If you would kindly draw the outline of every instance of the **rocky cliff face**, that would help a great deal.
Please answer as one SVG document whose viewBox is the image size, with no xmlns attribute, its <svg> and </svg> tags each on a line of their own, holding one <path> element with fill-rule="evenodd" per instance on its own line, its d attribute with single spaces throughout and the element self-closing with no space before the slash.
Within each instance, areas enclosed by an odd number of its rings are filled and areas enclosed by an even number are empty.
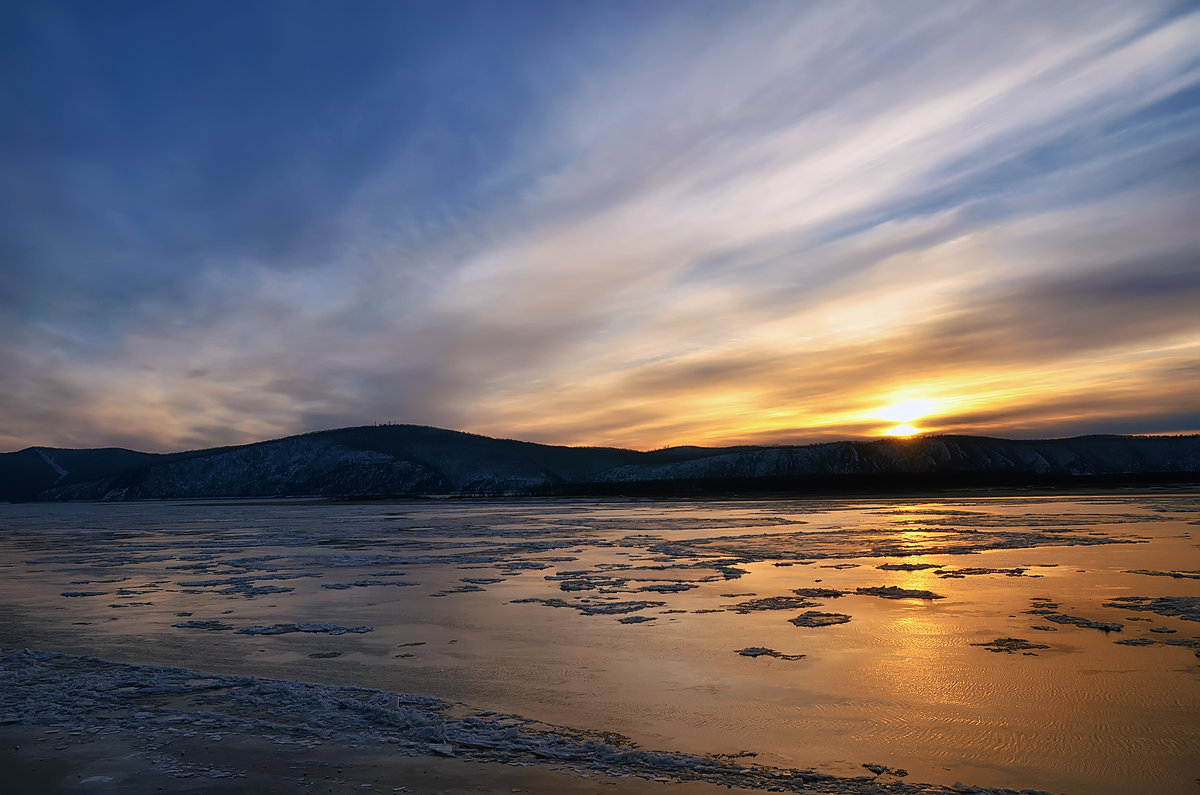
<svg viewBox="0 0 1200 795">
<path fill-rule="evenodd" d="M 1034 479 L 1200 474 L 1200 436 L 1144 437 L 1096 436 L 1057 440 L 1024 441 L 958 436 L 834 443 L 805 446 L 716 448 L 675 448 L 646 453 L 608 448 L 563 448 L 415 426 L 379 426 L 328 431 L 238 447 L 157 456 L 123 450 L 76 451 L 36 448 L 0 455 L 0 500 L 91 500 L 307 496 L 519 495 L 621 491 L 622 484 L 694 490 L 783 487 L 818 478 L 824 483 L 855 479 L 921 476 L 927 486 L 958 475 L 974 475 L 977 482 L 1022 475 Z"/>
</svg>

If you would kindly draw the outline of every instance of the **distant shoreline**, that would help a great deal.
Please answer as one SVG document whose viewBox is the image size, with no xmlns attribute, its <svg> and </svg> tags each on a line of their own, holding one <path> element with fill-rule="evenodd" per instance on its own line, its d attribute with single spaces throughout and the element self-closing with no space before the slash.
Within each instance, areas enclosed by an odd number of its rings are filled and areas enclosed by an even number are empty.
<svg viewBox="0 0 1200 795">
<path fill-rule="evenodd" d="M 817 500 L 825 499 L 852 500 L 894 499 L 911 500 L 1014 498 L 1093 497 L 1114 496 L 1131 497 L 1148 497 L 1157 494 L 1175 495 L 1200 494 L 1200 478 L 1136 482 L 1127 480 L 1100 483 L 1090 479 L 1050 484 L 898 487 L 891 489 L 871 489 L 847 486 L 840 489 L 753 490 L 737 491 L 652 491 L 620 493 L 576 492 L 551 494 L 467 495 L 349 495 L 342 496 L 296 495 L 252 497 L 159 497 L 118 500 L 44 500 L 0 501 L 0 505 L 65 504 L 117 505 L 170 503 L 229 507 L 280 504 L 300 505 L 406 503 L 473 503 L 596 500 L 673 501 L 677 500 L 724 501 L 750 500 L 758 501 Z"/>
</svg>

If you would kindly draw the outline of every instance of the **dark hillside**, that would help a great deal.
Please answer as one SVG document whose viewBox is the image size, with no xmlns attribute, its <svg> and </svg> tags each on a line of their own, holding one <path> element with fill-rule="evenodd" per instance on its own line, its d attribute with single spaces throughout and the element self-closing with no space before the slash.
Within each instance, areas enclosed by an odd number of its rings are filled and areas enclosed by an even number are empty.
<svg viewBox="0 0 1200 795">
<path fill-rule="evenodd" d="M 1200 436 L 1157 437 L 1093 436 L 1051 440 L 1011 440 L 965 436 L 943 436 L 791 446 L 706 448 L 688 446 L 645 452 L 608 448 L 570 448 L 482 436 L 422 426 L 392 425 L 334 429 L 248 445 L 157 455 L 117 449 L 83 450 L 31 449 L 0 455 L 0 498 L 10 500 L 275 497 L 280 496 L 368 497 L 411 496 L 728 493 L 773 491 L 820 492 L 1062 484 L 1091 484 L 1175 482 L 1200 477 Z"/>
</svg>

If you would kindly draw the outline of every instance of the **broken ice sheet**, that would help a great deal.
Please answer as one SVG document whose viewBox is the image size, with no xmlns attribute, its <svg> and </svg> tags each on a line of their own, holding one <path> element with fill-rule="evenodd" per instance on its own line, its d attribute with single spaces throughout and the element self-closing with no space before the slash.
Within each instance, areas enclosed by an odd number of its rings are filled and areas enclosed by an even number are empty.
<svg viewBox="0 0 1200 795">
<path fill-rule="evenodd" d="M 1072 670 L 1106 649 L 1132 670 L 1143 660 L 1154 671 L 1128 686 L 1137 697 L 1137 712 L 1121 707 L 1122 689 L 1108 705 L 1130 728 L 1119 747 L 1138 750 L 1123 757 L 1097 725 L 1077 725 L 1068 755 L 1101 774 L 1081 782 L 1080 766 L 1053 774 L 1082 792 L 1102 777 L 1121 782 L 1114 758 L 1146 780 L 1172 769 L 1169 747 L 1195 747 L 1188 726 L 1149 724 L 1163 703 L 1155 688 L 1163 682 L 1175 704 L 1189 694 L 1156 651 L 1114 645 L 1102 632 L 1018 614 L 1028 606 L 1028 588 L 1037 583 L 1051 613 L 1128 623 L 1140 602 L 1112 602 L 1139 584 L 1155 586 L 1147 600 L 1185 594 L 1190 578 L 1119 574 L 1121 589 L 1103 589 L 1105 570 L 1192 571 L 1200 567 L 1168 544 L 1179 528 L 1166 525 L 1165 538 L 1142 544 L 1147 529 L 1131 520 L 1108 524 L 1093 510 L 1073 524 L 1061 521 L 1067 509 L 1006 498 L 972 503 L 977 517 L 955 529 L 895 521 L 851 503 L 789 503 L 804 514 L 811 543 L 792 526 L 749 522 L 735 527 L 722 516 L 761 509 L 752 504 L 575 501 L 406 506 L 407 523 L 379 524 L 386 506 L 269 506 L 239 511 L 227 532 L 175 532 L 154 506 L 124 506 L 120 541 L 29 533 L 39 549 L 20 549 L 24 539 L 5 538 L 5 559 L 21 575 L 39 557 L 48 573 L 28 573 L 26 609 L 35 609 L 43 637 L 71 633 L 76 648 L 129 649 L 156 631 L 171 638 L 153 648 L 173 663 L 211 660 L 223 670 L 288 675 L 286 665 L 305 665 L 382 689 L 397 669 L 418 690 L 476 704 L 509 681 L 522 687 L 499 694 L 531 714 L 569 723 L 556 705 L 582 705 L 594 725 L 662 736 L 681 720 L 693 727 L 697 747 L 729 753 L 723 732 L 700 728 L 734 721 L 741 747 L 804 764 L 820 763 L 763 692 L 776 691 L 783 676 L 799 677 L 827 712 L 790 702 L 830 739 L 844 732 L 846 716 L 863 703 L 896 702 L 899 709 L 920 712 L 936 689 L 927 673 L 949 665 L 969 688 L 992 661 L 979 711 L 984 722 L 963 729 L 950 743 L 961 755 L 985 758 L 988 733 L 1031 700 L 1004 701 L 1040 687 L 993 665 L 1016 656 L 982 654 L 968 642 L 1024 633 L 1029 622 L 1059 630 L 1033 634 L 1060 642 L 1036 664 L 1053 672 L 1055 688 L 1034 697 L 1039 709 L 1068 725 L 1089 698 Z M 898 750 L 892 759 L 850 755 L 831 739 L 840 759 L 940 770 L 922 748 L 880 723 L 871 737 Z M 738 673 L 701 699 L 668 676 L 681 665 Z M 1148 638 L 1188 640 L 1188 621 L 1143 610 Z M 807 609 L 854 614 L 849 626 L 798 629 L 786 621 Z M 895 555 L 933 549 L 947 571 L 994 569 L 996 573 L 939 579 L 931 567 L 877 567 L 930 559 Z M 729 606 L 775 595 L 826 605 L 736 614 Z M 318 631 L 238 636 L 237 628 L 321 623 L 348 630 L 341 637 Z M 946 595 L 944 600 L 884 599 L 855 591 L 892 585 Z M 751 660 L 730 650 L 772 648 L 809 654 L 806 661 Z M 892 666 L 907 684 L 901 693 L 864 674 L 868 664 Z M 217 591 L 241 585 L 296 588 L 247 600 Z M 1058 564 L 1043 581 L 1005 575 L 1005 570 Z M 1024 770 L 1056 765 L 1031 749 L 1016 751 Z M 853 694 L 838 694 L 830 669 L 857 682 Z M 217 631 L 170 627 L 185 619 L 217 622 Z M 485 588 L 428 600 L 429 592 L 461 585 Z M 422 583 L 422 588 L 351 585 L 388 579 Z M 128 596 L 98 582 L 129 574 Z M 104 599 L 58 597 L 75 590 L 110 591 Z M 1170 744 L 1137 744 L 1143 730 L 1170 738 Z M 108 610 L 128 598 L 156 603 L 134 610 Z M 226 580 L 181 591 L 176 581 Z M 166 508 L 206 516 L 212 507 Z M 621 625 L 619 618 L 644 616 L 660 619 Z M 140 512 L 152 520 L 153 533 L 134 520 Z M 568 581 L 593 585 L 574 592 L 560 587 Z M 333 662 L 307 655 L 345 651 Z M 557 684 L 548 689 L 536 683 L 547 672 Z M 739 720 L 742 714 L 770 715 L 769 721 Z M 962 634 L 988 620 L 987 634 Z M 430 644 L 407 651 L 396 644 L 422 641 Z M 1165 621 L 1177 633 L 1148 632 Z M 353 635 L 348 629 L 370 625 L 374 632 Z M 1082 544 L 1051 543 L 1075 535 Z M 929 638 L 954 639 L 930 648 Z M 778 502 L 761 515 L 780 515 Z M 315 578 L 267 578 L 306 573 Z M 481 580 L 508 577 L 503 586 Z"/>
</svg>

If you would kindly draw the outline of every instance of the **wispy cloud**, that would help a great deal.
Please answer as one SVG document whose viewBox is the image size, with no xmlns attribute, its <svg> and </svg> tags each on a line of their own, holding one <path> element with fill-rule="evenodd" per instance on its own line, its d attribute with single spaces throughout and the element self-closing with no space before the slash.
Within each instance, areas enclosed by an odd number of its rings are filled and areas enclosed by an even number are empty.
<svg viewBox="0 0 1200 795">
<path fill-rule="evenodd" d="M 4 135 L 4 287 L 0 289 L 0 361 L 15 386 L 0 397 L 0 444 L 121 444 L 158 449 L 247 440 L 326 426 L 387 420 L 426 423 L 546 441 L 652 447 L 671 443 L 800 440 L 876 434 L 884 423 L 870 412 L 908 396 L 941 401 L 930 429 L 1024 435 L 1197 430 L 1200 235 L 1190 208 L 1200 205 L 1200 15 L 1185 4 L 1016 4 L 580 4 L 577 12 L 523 5 L 504 42 L 475 49 L 488 30 L 424 19 L 432 43 L 406 55 L 374 40 L 325 78 L 301 57 L 306 38 L 271 43 L 280 64 L 298 64 L 309 85 L 273 102 L 265 95 L 288 75 L 257 65 L 236 96 L 272 107 L 214 125 L 167 88 L 141 87 L 163 110 L 140 152 L 66 133 L 63 145 L 32 145 L 30 133 L 61 129 L 53 114 L 116 113 L 98 94 L 130 92 L 123 71 L 104 87 L 69 83 L 63 99 L 27 98 L 29 75 L 11 71 L 0 86 L 23 98 Z M 101 60 L 123 35 L 103 41 L 70 15 L 34 17 L 44 48 L 63 36 Z M 164 66 L 181 81 L 206 58 Z M 375 29 L 412 21 L 378 8 Z M 468 4 L 454 12 L 487 17 L 484 7 Z M 349 47 L 353 31 L 343 30 L 331 47 Z M 23 48 L 32 64 L 49 56 Z"/>
</svg>

